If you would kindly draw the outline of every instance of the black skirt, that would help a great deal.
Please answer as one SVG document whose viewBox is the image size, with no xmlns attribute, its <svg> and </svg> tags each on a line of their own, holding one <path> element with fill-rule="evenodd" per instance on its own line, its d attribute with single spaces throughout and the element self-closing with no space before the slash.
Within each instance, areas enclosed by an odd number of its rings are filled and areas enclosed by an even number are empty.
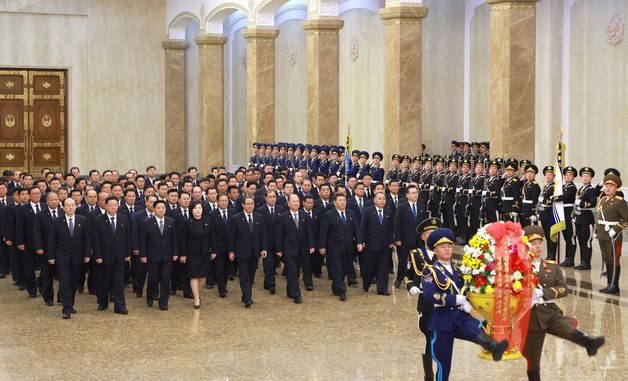
<svg viewBox="0 0 628 381">
<path fill-rule="evenodd" d="M 187 256 L 186 265 L 190 280 L 191 279 L 205 278 L 208 274 L 210 260 L 209 255 L 204 255 L 192 254 Z"/>
</svg>

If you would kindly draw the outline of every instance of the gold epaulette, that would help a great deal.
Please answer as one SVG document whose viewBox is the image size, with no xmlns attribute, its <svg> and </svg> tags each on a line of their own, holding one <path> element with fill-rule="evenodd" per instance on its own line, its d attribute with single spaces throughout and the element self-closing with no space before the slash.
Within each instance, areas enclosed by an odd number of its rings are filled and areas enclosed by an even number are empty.
<svg viewBox="0 0 628 381">
<path fill-rule="evenodd" d="M 623 197 L 615 195 L 617 196 L 614 197 L 618 200 L 623 200 Z"/>
<path fill-rule="evenodd" d="M 451 284 L 451 279 L 447 277 L 447 281 L 444 284 L 440 282 L 433 265 L 426 265 L 425 269 L 428 269 L 432 276 L 437 287 L 443 291 L 447 291 L 449 288 Z"/>
<path fill-rule="evenodd" d="M 555 264 L 557 264 L 557 261 L 553 260 L 545 260 L 546 263 Z"/>
</svg>

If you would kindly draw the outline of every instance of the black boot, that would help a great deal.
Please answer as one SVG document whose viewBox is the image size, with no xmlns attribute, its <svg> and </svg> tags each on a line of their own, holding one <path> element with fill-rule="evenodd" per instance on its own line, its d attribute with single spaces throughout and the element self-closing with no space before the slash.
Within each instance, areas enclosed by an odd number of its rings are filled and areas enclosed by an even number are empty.
<svg viewBox="0 0 628 381">
<path fill-rule="evenodd" d="M 564 261 L 559 264 L 559 266 L 564 267 L 574 267 L 574 260 L 571 258 L 566 258 Z"/>
<path fill-rule="evenodd" d="M 530 381 L 539 381 L 541 380 L 540 375 L 540 369 L 538 368 L 530 370 L 527 371 L 528 379 Z"/>
<path fill-rule="evenodd" d="M 612 284 L 613 268 L 612 270 L 613 263 L 605 262 L 604 263 L 606 269 L 607 283 L 606 287 L 603 288 L 599 290 L 599 292 L 604 293 L 610 288 L 611 288 Z"/>
<path fill-rule="evenodd" d="M 432 358 L 431 354 L 423 354 L 422 357 L 423 366 L 425 377 L 424 375 L 424 380 L 427 381 L 433 381 L 434 379 L 433 367 L 432 362 Z"/>
<path fill-rule="evenodd" d="M 482 346 L 482 348 L 491 353 L 494 361 L 500 361 L 504 352 L 505 352 L 508 347 L 508 341 L 505 339 L 499 342 L 498 342 L 482 331 L 477 337 L 477 343 Z"/>
<path fill-rule="evenodd" d="M 588 356 L 595 356 L 598 350 L 605 342 L 604 336 L 593 337 L 589 336 L 583 331 L 577 329 L 570 334 L 574 342 L 586 348 Z"/>
<path fill-rule="evenodd" d="M 604 291 L 604 293 L 611 294 L 615 294 L 619 293 L 620 290 L 618 285 L 619 281 L 619 277 L 621 272 L 621 266 L 617 265 L 614 272 L 612 271 L 608 271 L 608 273 L 611 273 L 610 278 L 610 282 L 611 286 Z"/>
</svg>

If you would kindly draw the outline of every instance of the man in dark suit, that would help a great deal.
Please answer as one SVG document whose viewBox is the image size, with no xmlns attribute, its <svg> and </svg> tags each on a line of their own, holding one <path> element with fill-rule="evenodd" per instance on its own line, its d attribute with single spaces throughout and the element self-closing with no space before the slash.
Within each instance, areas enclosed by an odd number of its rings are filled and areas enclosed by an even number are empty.
<svg viewBox="0 0 628 381">
<path fill-rule="evenodd" d="M 4 278 L 9 272 L 10 265 L 9 248 L 6 244 L 4 240 L 4 234 L 5 212 L 8 207 L 13 204 L 12 197 L 8 195 L 8 188 L 6 183 L 2 182 L 0 185 L 0 279 Z"/>
<path fill-rule="evenodd" d="M 40 261 L 41 271 L 38 281 L 39 289 L 46 305 L 52 306 L 54 301 L 54 293 L 53 284 L 55 271 L 55 267 L 47 262 L 45 255 L 48 248 L 48 240 L 53 221 L 60 216 L 63 212 L 59 207 L 59 196 L 54 192 L 49 192 L 46 197 L 47 207 L 42 210 L 35 216 L 34 227 L 34 249 L 39 258 L 45 259 Z"/>
<path fill-rule="evenodd" d="M 314 253 L 315 247 L 311 223 L 311 219 L 306 212 L 300 209 L 301 199 L 295 194 L 291 194 L 288 200 L 289 210 L 281 215 L 278 220 L 276 239 L 276 245 L 277 255 L 283 258 L 286 267 L 287 285 L 287 296 L 293 299 L 296 304 L 302 303 L 302 299 L 299 284 L 299 277 L 300 269 L 303 269 L 303 278 L 306 289 L 309 291 L 313 291 L 312 274 L 310 256 Z M 306 197 L 312 197 L 310 194 Z"/>
<path fill-rule="evenodd" d="M 320 231 L 321 223 L 323 215 L 315 206 L 315 201 L 313 196 L 306 196 L 303 202 L 303 211 L 310 217 L 312 224 L 312 230 L 314 241 L 315 253 L 310 256 L 312 273 L 314 277 L 321 278 L 322 272 L 322 268 L 324 256 L 318 252 Z M 333 209 L 333 205 L 330 200 L 330 204 Z"/>
<path fill-rule="evenodd" d="M 227 194 L 222 194 L 218 196 L 218 208 L 212 211 L 210 215 L 214 237 L 215 245 L 214 250 L 211 254 L 211 259 L 214 263 L 216 283 L 218 287 L 219 296 L 222 298 L 226 297 L 228 291 L 226 286 L 228 273 L 228 250 L 229 236 L 228 232 L 229 220 L 235 213 L 233 209 L 228 208 L 229 200 Z"/>
<path fill-rule="evenodd" d="M 362 182 L 358 182 L 355 187 L 355 196 L 347 200 L 347 208 L 353 211 L 356 216 L 358 224 L 360 224 L 362 216 L 364 209 L 368 207 L 373 205 L 372 201 L 365 197 L 365 187 Z"/>
<path fill-rule="evenodd" d="M 363 267 L 361 267 L 361 271 L 363 279 L 363 291 L 368 292 L 372 280 L 375 276 L 377 283 L 377 293 L 381 295 L 389 295 L 388 288 L 388 259 L 391 255 L 393 246 L 393 225 L 394 221 L 390 210 L 385 208 L 386 200 L 384 193 L 377 193 L 374 198 L 374 206 L 367 207 L 364 211 L 360 226 L 358 242 L 362 243 L 365 250 L 363 254 Z"/>
<path fill-rule="evenodd" d="M 166 202 L 162 200 L 158 200 L 154 202 L 154 216 L 146 219 L 140 223 L 139 249 L 140 261 L 146 264 L 149 276 L 146 300 L 148 306 L 152 308 L 153 302 L 153 298 L 159 286 L 159 308 L 164 311 L 168 311 L 168 302 L 170 294 L 170 281 L 172 269 L 172 263 L 178 260 L 177 232 L 174 219 L 165 215 L 167 207 Z"/>
<path fill-rule="evenodd" d="M 327 255 L 328 266 L 331 265 L 332 277 L 332 291 L 342 301 L 346 301 L 346 286 L 344 282 L 344 277 L 348 275 L 353 269 L 353 254 L 356 248 L 358 252 L 362 252 L 362 244 L 357 242 L 359 226 L 354 212 L 346 208 L 346 196 L 341 193 L 336 193 L 334 197 L 334 203 L 335 209 L 327 212 L 324 217 L 321 226 L 319 246 L 319 250 L 322 255 Z"/>
<path fill-rule="evenodd" d="M 17 212 L 22 203 L 28 203 L 28 190 L 20 188 L 14 188 L 12 192 L 14 200 L 14 204 L 7 206 L 3 212 L 2 235 L 4 243 L 7 247 L 10 261 L 10 269 L 14 285 L 18 286 L 19 290 L 24 290 L 24 280 L 21 262 L 21 255 L 18 255 L 15 245 Z"/>
<path fill-rule="evenodd" d="M 394 233 L 395 243 L 397 250 L 398 263 L 395 284 L 396 289 L 400 287 L 407 265 L 409 251 L 419 246 L 419 239 L 416 229 L 421 222 L 429 217 L 429 213 L 425 208 L 425 203 L 418 204 L 419 193 L 418 188 L 412 184 L 407 186 L 407 201 L 400 205 L 395 213 L 394 224 Z"/>
<path fill-rule="evenodd" d="M 146 209 L 135 212 L 131 219 L 132 229 L 132 251 L 133 255 L 132 259 L 133 277 L 133 290 L 138 298 L 142 297 L 146 281 L 147 269 L 147 265 L 140 262 L 139 247 L 140 227 L 143 221 L 149 218 L 152 218 L 154 214 L 154 202 L 157 201 L 157 196 L 153 195 L 147 196 L 145 201 Z"/>
<path fill-rule="evenodd" d="M 271 294 L 275 294 L 276 290 L 275 271 L 280 259 L 276 254 L 277 251 L 275 247 L 279 216 L 287 210 L 284 207 L 276 204 L 276 192 L 272 190 L 268 190 L 264 198 L 265 202 L 264 206 L 258 208 L 256 211 L 262 215 L 265 227 L 267 247 L 267 256 L 263 259 L 264 275 L 264 289 L 268 290 Z"/>
<path fill-rule="evenodd" d="M 35 250 L 34 234 L 34 226 L 35 216 L 44 208 L 40 202 L 42 193 L 39 188 L 34 186 L 29 189 L 30 203 L 23 205 L 17 210 L 16 219 L 16 243 L 19 255 L 22 257 L 22 267 L 24 279 L 24 285 L 30 297 L 34 299 L 37 295 L 37 284 L 35 272 L 37 261 Z"/>
<path fill-rule="evenodd" d="M 129 219 L 124 213 L 118 213 L 118 200 L 110 196 L 106 201 L 106 213 L 95 218 L 93 222 L 93 249 L 94 265 L 97 287 L 98 311 L 107 310 L 110 294 L 114 295 L 114 312 L 125 315 L 127 314 L 124 291 L 125 285 L 124 277 L 125 273 L 125 263 L 130 261 L 132 249 L 131 233 L 132 227 Z"/>
<path fill-rule="evenodd" d="M 58 218 L 53 221 L 48 242 L 48 248 L 46 253 L 49 264 L 56 266 L 59 277 L 59 293 L 63 307 L 62 314 L 62 319 L 69 319 L 71 314 L 77 312 L 74 308 L 75 297 L 83 264 L 90 261 L 91 242 L 86 218 L 75 213 L 76 209 L 76 202 L 71 198 L 66 198 L 63 203 L 64 213 Z"/>
<path fill-rule="evenodd" d="M 166 215 L 174 219 L 177 231 L 177 242 L 180 249 L 183 247 L 183 223 L 191 217 L 191 212 L 189 209 L 191 198 L 190 194 L 185 192 L 180 192 L 178 200 L 178 207 L 167 211 Z M 191 299 L 193 298 L 192 292 L 185 264 L 178 262 L 174 262 L 172 270 L 170 291 L 172 295 L 176 295 L 177 289 L 182 289 L 184 298 Z"/>
<path fill-rule="evenodd" d="M 243 211 L 234 215 L 229 222 L 229 258 L 232 261 L 237 259 L 240 285 L 242 293 L 242 301 L 247 309 L 252 305 L 252 286 L 259 257 L 266 258 L 267 252 L 266 233 L 262 215 L 253 211 L 255 205 L 253 197 L 245 196 L 242 201 L 242 205 Z"/>
<path fill-rule="evenodd" d="M 315 209 L 319 210 L 320 214 L 323 215 L 328 211 L 334 208 L 333 204 L 330 198 L 331 196 L 331 186 L 326 183 L 320 186 L 319 193 L 319 198 L 315 199 L 314 206 Z"/>
<path fill-rule="evenodd" d="M 145 208 L 145 203 L 137 203 L 137 194 L 135 190 L 130 187 L 125 189 L 123 193 L 123 199 L 119 200 L 118 213 L 122 213 L 130 220 L 131 216 L 136 213 L 135 212 Z M 124 275 L 124 279 L 125 285 L 132 283 L 132 275 L 133 271 L 131 261 L 125 261 L 124 264 L 125 271 Z"/>
</svg>

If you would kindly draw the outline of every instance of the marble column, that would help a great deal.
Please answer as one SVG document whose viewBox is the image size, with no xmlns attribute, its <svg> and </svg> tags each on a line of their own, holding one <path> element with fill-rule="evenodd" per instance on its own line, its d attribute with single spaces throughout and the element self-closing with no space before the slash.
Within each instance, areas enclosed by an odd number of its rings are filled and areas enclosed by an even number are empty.
<svg viewBox="0 0 628 381">
<path fill-rule="evenodd" d="M 385 164 L 391 155 L 396 153 L 414 156 L 420 154 L 422 141 L 421 136 L 422 60 L 422 20 L 427 16 L 428 8 L 420 6 L 397 6 L 380 9 L 380 16 L 385 22 L 385 84 L 384 99 L 385 105 L 384 123 L 385 133 L 384 146 Z"/>
<path fill-rule="evenodd" d="M 279 33 L 277 29 L 261 28 L 250 28 L 242 34 L 247 41 L 247 147 L 250 147 L 253 142 L 274 143 L 275 139 L 275 40 Z"/>
<path fill-rule="evenodd" d="M 496 157 L 525 159 L 534 158 L 535 122 L 535 55 L 536 31 L 535 0 L 486 0 L 490 6 L 491 56 L 490 62 L 491 66 L 490 102 L 491 120 L 491 156 Z"/>
<path fill-rule="evenodd" d="M 204 33 L 197 36 L 195 40 L 199 47 L 200 112 L 199 145 L 199 170 L 204 174 L 208 174 L 213 166 L 224 165 L 224 45 L 227 39 L 221 34 L 212 34 Z"/>
<path fill-rule="evenodd" d="M 180 170 L 184 169 L 186 164 L 186 94 L 185 51 L 189 44 L 182 40 L 167 40 L 162 42 L 162 46 L 165 52 L 165 171 Z"/>
<path fill-rule="evenodd" d="M 314 144 L 337 145 L 339 138 L 339 31 L 345 22 L 338 19 L 319 19 L 317 20 L 308 20 L 303 23 L 303 28 L 307 31 L 308 87 L 308 142 Z"/>
</svg>

